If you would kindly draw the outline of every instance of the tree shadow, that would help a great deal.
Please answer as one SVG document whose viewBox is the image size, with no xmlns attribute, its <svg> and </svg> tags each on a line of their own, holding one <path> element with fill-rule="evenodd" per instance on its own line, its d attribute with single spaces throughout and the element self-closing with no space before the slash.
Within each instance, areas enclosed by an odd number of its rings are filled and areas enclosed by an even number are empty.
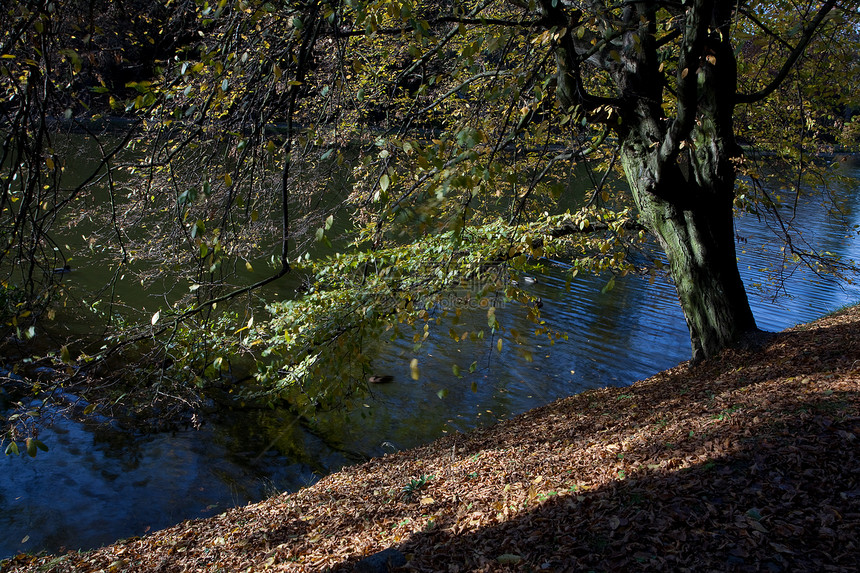
<svg viewBox="0 0 860 573">
<path fill-rule="evenodd" d="M 430 459 L 450 458 L 449 466 L 491 450 L 545 451 L 569 458 L 573 479 L 539 474 L 540 468 L 521 467 L 505 475 L 497 503 L 483 506 L 482 526 L 469 528 L 468 491 L 460 499 L 427 506 L 425 528 L 393 547 L 410 558 L 405 571 L 483 571 L 488 570 L 605 571 L 628 570 L 826 571 L 853 570 L 860 561 L 860 482 L 858 391 L 860 364 L 857 321 L 777 334 L 760 352 L 734 351 L 694 367 L 683 365 L 631 387 L 590 392 L 537 409 L 494 427 L 441 441 L 413 455 Z M 576 488 L 578 464 L 605 465 L 608 477 L 593 487 Z M 506 508 L 503 485 L 531 488 L 528 507 Z M 397 506 L 373 514 L 373 521 L 396 517 Z M 335 571 L 352 570 L 361 556 L 352 557 L 336 566 Z M 399 463 L 395 455 L 375 463 Z M 837 379 L 847 381 L 835 389 L 828 383 Z M 578 452 L 590 458 L 583 463 L 575 457 Z M 432 483 L 426 494 L 434 498 Z"/>
<path fill-rule="evenodd" d="M 821 571 L 853 568 L 860 560 L 856 536 L 860 523 L 860 491 L 857 487 L 856 441 L 843 438 L 840 431 L 856 436 L 859 429 L 831 425 L 778 442 L 757 443 L 752 440 L 731 454 L 715 456 L 679 470 L 643 469 L 627 479 L 617 479 L 599 488 L 572 495 L 555 496 L 510 520 L 463 535 L 454 534 L 457 518 L 453 516 L 412 537 L 400 550 L 413 555 L 412 570 L 460 570 L 508 569 L 515 570 L 707 570 Z M 522 561 L 504 566 L 505 559 Z"/>
</svg>

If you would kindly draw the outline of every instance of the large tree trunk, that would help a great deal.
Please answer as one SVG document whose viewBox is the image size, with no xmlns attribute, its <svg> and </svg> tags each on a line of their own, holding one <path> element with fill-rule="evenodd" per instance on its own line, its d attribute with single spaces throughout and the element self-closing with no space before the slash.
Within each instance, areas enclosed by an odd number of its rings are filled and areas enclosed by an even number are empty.
<svg viewBox="0 0 860 573">
<path fill-rule="evenodd" d="M 614 41 L 591 34 L 583 25 L 560 37 L 556 56 L 558 97 L 564 109 L 587 109 L 592 121 L 603 122 L 619 136 L 622 163 L 643 223 L 655 235 L 666 253 L 690 333 L 694 361 L 710 357 L 757 329 L 737 266 L 733 225 L 735 162 L 740 153 L 734 137 L 733 119 L 737 82 L 737 65 L 731 40 L 735 3 L 728 0 L 692 0 L 669 7 L 653 0 L 629 3 L 620 15 L 618 39 Z M 583 13 L 569 10 L 566 3 L 540 0 L 545 20 L 559 27 L 578 25 Z M 582 70 L 587 65 L 606 72 L 616 90 L 591 93 Z M 664 33 L 658 25 L 661 9 L 674 11 L 672 31 Z M 680 42 L 671 62 L 675 73 L 664 71 L 673 37 Z"/>
<path fill-rule="evenodd" d="M 734 238 L 733 215 L 734 172 L 730 165 L 721 171 L 709 160 L 702 161 L 702 154 L 691 152 L 680 156 L 679 161 L 656 170 L 650 169 L 649 153 L 643 145 L 629 144 L 622 149 L 622 162 L 644 225 L 656 236 L 667 256 L 682 308 L 689 328 L 694 362 L 712 356 L 757 329 L 738 269 Z"/>
</svg>

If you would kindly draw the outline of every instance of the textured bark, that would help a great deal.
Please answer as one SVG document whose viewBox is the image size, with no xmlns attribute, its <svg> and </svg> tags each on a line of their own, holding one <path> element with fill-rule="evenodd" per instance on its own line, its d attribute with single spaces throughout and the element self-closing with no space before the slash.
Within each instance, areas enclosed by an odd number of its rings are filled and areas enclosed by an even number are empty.
<svg viewBox="0 0 860 573">
<path fill-rule="evenodd" d="M 668 258 L 671 272 L 690 333 L 693 359 L 697 361 L 715 354 L 757 329 L 738 269 L 735 250 L 732 205 L 734 178 L 723 180 L 708 172 L 694 174 L 695 168 L 681 163 L 656 174 L 647 171 L 648 162 L 632 146 L 623 150 L 622 161 L 644 224 L 656 236 Z"/>
<path fill-rule="evenodd" d="M 645 0 L 627 6 L 616 24 L 617 37 L 608 43 L 587 33 L 562 36 L 556 53 L 558 96 L 564 107 L 579 106 L 589 111 L 592 121 L 602 122 L 615 131 L 621 143 L 621 159 L 643 223 L 657 238 L 666 253 L 690 332 L 694 361 L 711 356 L 757 329 L 737 266 L 733 227 L 734 161 L 740 154 L 734 136 L 732 117 L 737 95 L 737 66 L 730 38 L 735 3 L 728 0 L 694 0 L 666 9 L 675 11 L 670 32 L 663 34 L 659 26 L 658 1 Z M 607 72 L 617 93 L 598 97 L 587 92 L 582 71 L 587 65 Z M 579 13 L 565 11 L 563 4 L 542 0 L 541 5 L 546 20 L 558 26 L 578 23 Z M 663 44 L 677 40 L 674 86 L 670 91 L 663 73 Z M 671 101 L 673 112 L 668 118 L 662 104 Z"/>
<path fill-rule="evenodd" d="M 686 12 L 683 48 L 679 61 L 677 108 L 676 116 L 669 122 L 653 104 L 654 60 L 635 54 L 635 63 L 629 63 L 615 74 L 617 83 L 623 81 L 630 91 L 622 136 L 622 162 L 643 222 L 658 239 L 666 254 L 690 333 L 693 359 L 698 360 L 712 356 L 757 329 L 737 264 L 734 236 L 733 203 L 736 174 L 734 162 L 741 154 L 734 137 L 733 116 L 736 95 L 737 67 L 730 41 L 731 4 L 721 0 L 699 0 Z M 648 101 L 632 98 L 641 93 L 649 93 Z"/>
</svg>

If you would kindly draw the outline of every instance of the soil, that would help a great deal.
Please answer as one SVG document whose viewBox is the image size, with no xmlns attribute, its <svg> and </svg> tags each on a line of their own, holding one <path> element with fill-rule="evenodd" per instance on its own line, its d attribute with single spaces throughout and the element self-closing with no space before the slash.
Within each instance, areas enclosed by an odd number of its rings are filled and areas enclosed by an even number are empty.
<svg viewBox="0 0 860 573">
<path fill-rule="evenodd" d="M 350 467 L 296 493 L 280 495 L 203 520 L 188 521 L 141 538 L 128 539 L 94 551 L 38 556 L 20 555 L 0 563 L 0 573 L 21 572 L 325 571 L 388 570 L 386 563 L 401 563 L 397 571 L 857 571 L 860 553 L 860 308 L 853 308 L 773 336 L 759 350 L 737 349 L 694 366 L 686 363 L 628 387 L 590 391 L 555 402 L 489 428 L 455 436 Z"/>
</svg>

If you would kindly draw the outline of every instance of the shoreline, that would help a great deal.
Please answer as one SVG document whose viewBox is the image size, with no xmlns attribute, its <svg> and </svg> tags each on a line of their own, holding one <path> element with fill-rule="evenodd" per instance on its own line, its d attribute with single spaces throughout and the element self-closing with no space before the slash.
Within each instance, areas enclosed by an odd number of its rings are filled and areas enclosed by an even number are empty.
<svg viewBox="0 0 860 573">
<path fill-rule="evenodd" d="M 553 402 L 497 424 L 345 468 L 296 493 L 282 495 L 95 550 L 55 556 L 20 556 L 0 562 L 0 573 L 32 571 L 313 571 L 388 570 L 378 562 L 390 559 L 404 571 L 732 570 L 849 571 L 860 561 L 860 360 L 860 305 L 776 334 L 760 351 L 731 350 L 695 366 L 684 363 L 627 387 L 592 390 Z"/>
</svg>

